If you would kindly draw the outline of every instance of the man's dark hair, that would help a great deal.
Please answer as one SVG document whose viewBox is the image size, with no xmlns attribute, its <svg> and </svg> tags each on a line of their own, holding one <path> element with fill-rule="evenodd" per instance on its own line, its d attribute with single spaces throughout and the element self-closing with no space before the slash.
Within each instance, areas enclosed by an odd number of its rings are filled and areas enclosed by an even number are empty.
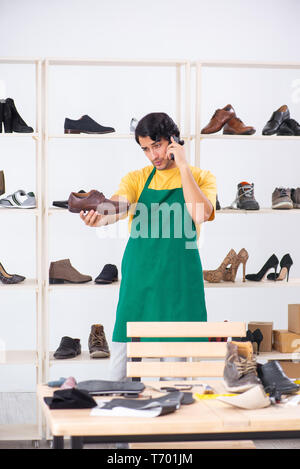
<svg viewBox="0 0 300 469">
<path fill-rule="evenodd" d="M 149 136 L 153 141 L 159 141 L 162 137 L 170 141 L 170 137 L 174 135 L 179 138 L 180 134 L 178 127 L 172 119 L 172 118 L 165 113 L 161 112 L 155 112 L 146 115 L 139 121 L 135 130 L 135 140 L 139 145 L 139 137 L 145 137 Z M 183 140 L 179 141 L 181 145 L 185 144 Z"/>
</svg>

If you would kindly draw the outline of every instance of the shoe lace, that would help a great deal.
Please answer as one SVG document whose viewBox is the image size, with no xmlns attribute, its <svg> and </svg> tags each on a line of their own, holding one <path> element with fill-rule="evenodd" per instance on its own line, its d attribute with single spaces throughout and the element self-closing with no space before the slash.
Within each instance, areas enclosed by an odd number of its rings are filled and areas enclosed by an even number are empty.
<svg viewBox="0 0 300 469">
<path fill-rule="evenodd" d="M 279 193 L 279 197 L 284 197 L 288 196 L 287 189 L 285 188 L 278 188 Z"/>
<path fill-rule="evenodd" d="M 90 339 L 93 346 L 98 346 L 103 347 L 105 344 L 104 336 L 103 333 L 98 333 L 92 332 L 91 335 L 91 339 Z"/>
<path fill-rule="evenodd" d="M 256 375 L 257 369 L 256 359 L 253 356 L 250 358 L 239 356 L 239 360 L 235 361 L 236 368 L 240 377 L 241 376 L 254 372 Z"/>
</svg>

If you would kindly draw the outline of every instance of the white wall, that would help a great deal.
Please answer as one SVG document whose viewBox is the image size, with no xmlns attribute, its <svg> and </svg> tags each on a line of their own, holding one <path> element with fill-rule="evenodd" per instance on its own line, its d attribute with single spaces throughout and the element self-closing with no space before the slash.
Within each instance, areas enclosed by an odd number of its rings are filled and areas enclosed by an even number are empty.
<svg viewBox="0 0 300 469">
<path fill-rule="evenodd" d="M 33 57 L 167 58 L 225 60 L 300 61 L 298 34 L 299 1 L 237 1 L 155 0 L 151 2 L 115 0 L 108 2 L 94 0 L 18 1 L 0 0 L 0 56 Z M 132 115 L 139 118 L 148 112 L 161 110 L 175 115 L 175 76 L 171 70 L 144 69 L 53 67 L 50 74 L 50 133 L 62 133 L 65 116 L 76 119 L 86 113 L 102 124 L 114 126 L 118 132 L 127 133 Z M 298 142 L 218 141 L 203 141 L 201 148 L 201 167 L 212 171 L 217 177 L 220 205 L 227 205 L 234 199 L 238 182 L 245 180 L 255 183 L 255 195 L 261 206 L 270 206 L 271 194 L 275 186 L 300 187 L 300 166 Z M 96 187 L 109 196 L 113 193 L 123 175 L 148 163 L 134 141 L 54 141 L 49 144 L 49 204 L 55 199 L 65 199 L 71 191 Z M 291 277 L 300 277 L 300 256 L 298 244 L 299 219 L 297 214 L 280 213 L 268 215 L 219 215 L 214 223 L 206 224 L 202 234 L 201 258 L 205 268 L 216 268 L 230 249 L 246 248 L 250 255 L 246 272 L 256 272 L 274 251 L 279 258 L 288 251 L 294 260 Z M 293 118 L 300 121 L 300 108 L 296 87 L 299 71 L 275 71 L 218 69 L 206 71 L 203 78 L 203 101 L 202 124 L 206 124 L 215 109 L 231 102 L 239 116 L 246 124 L 254 125 L 259 133 L 273 111 L 283 104 L 288 104 Z M 113 263 L 120 267 L 127 234 L 124 222 L 125 236 L 113 241 L 84 226 L 77 216 L 67 214 L 50 218 L 50 260 L 69 258 L 78 270 L 96 277 L 106 263 Z M 63 334 L 80 338 L 85 351 L 91 324 L 102 322 L 110 342 L 119 289 L 99 286 L 99 291 L 89 293 L 83 291 L 52 294 L 50 304 L 50 347 L 55 350 Z M 248 289 L 206 289 L 208 320 L 273 320 L 275 328 L 285 328 L 287 324 L 287 303 L 299 301 L 299 291 L 294 288 Z M 35 276 L 34 217 L 8 214 L 1 218 L 1 261 L 9 272 L 23 273 L 28 278 Z M 35 302 L 31 292 L 13 298 L 9 292 L 0 293 L 0 338 L 4 340 L 8 349 L 31 349 L 35 347 Z M 5 170 L 8 194 L 18 189 L 35 190 L 34 142 L 0 142 L 0 168 Z M 22 116 L 28 124 L 35 125 L 34 67 L 5 66 L 0 65 L 0 80 L 5 80 L 8 97 L 13 97 Z M 2 367 L 0 374 L 0 390 L 34 390 L 35 376 L 32 367 Z M 60 363 L 52 367 L 51 378 L 72 375 L 79 379 L 107 376 L 106 361 L 98 365 L 70 366 Z"/>
</svg>

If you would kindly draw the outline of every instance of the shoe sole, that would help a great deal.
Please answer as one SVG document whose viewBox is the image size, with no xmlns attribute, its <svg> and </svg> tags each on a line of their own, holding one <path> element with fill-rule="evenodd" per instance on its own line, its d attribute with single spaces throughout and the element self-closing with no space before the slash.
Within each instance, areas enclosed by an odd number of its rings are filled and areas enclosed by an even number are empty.
<svg viewBox="0 0 300 469">
<path fill-rule="evenodd" d="M 118 281 L 118 278 L 115 278 L 110 281 L 101 280 L 97 281 L 95 279 L 95 283 L 98 284 L 110 284 L 116 281 Z"/>
<path fill-rule="evenodd" d="M 240 392 L 244 392 L 252 388 L 258 384 L 250 384 L 246 385 L 246 384 L 240 386 L 230 387 L 228 386 L 224 380 L 223 379 L 223 383 L 227 391 L 235 393 L 235 392 L 239 393 Z"/>
<path fill-rule="evenodd" d="M 252 135 L 257 131 L 255 130 L 248 130 L 250 131 L 241 132 L 243 133 L 238 133 L 227 131 L 223 131 L 223 134 L 226 135 Z"/>
<path fill-rule="evenodd" d="M 298 209 L 300 209 L 300 204 L 298 204 L 294 203 L 293 206 L 293 208 Z"/>
<path fill-rule="evenodd" d="M 293 207 L 293 203 L 291 202 L 279 202 L 279 203 L 272 205 L 272 209 L 292 209 Z"/>
<path fill-rule="evenodd" d="M 100 351 L 97 351 L 90 353 L 90 358 L 107 358 L 111 355 L 110 354 L 109 352 Z"/>
<path fill-rule="evenodd" d="M 114 130 L 94 132 L 87 131 L 75 130 L 65 129 L 64 132 L 66 134 L 82 134 L 80 133 L 89 134 L 103 134 L 112 133 L 116 131 Z"/>
<path fill-rule="evenodd" d="M 49 278 L 49 284 L 63 284 L 65 283 L 78 284 L 90 282 L 93 279 L 81 281 L 75 281 L 67 280 L 63 279 Z"/>
</svg>

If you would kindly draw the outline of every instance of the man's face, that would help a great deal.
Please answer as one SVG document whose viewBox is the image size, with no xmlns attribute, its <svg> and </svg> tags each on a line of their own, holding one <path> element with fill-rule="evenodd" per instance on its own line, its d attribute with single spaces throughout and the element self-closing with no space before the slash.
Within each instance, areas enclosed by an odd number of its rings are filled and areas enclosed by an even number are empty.
<svg viewBox="0 0 300 469">
<path fill-rule="evenodd" d="M 169 145 L 169 141 L 163 138 L 158 141 L 153 141 L 150 137 L 139 137 L 139 142 L 142 149 L 147 157 L 154 166 L 159 170 L 169 169 L 175 166 L 174 161 L 167 158 L 166 154 L 168 145 Z"/>
</svg>

